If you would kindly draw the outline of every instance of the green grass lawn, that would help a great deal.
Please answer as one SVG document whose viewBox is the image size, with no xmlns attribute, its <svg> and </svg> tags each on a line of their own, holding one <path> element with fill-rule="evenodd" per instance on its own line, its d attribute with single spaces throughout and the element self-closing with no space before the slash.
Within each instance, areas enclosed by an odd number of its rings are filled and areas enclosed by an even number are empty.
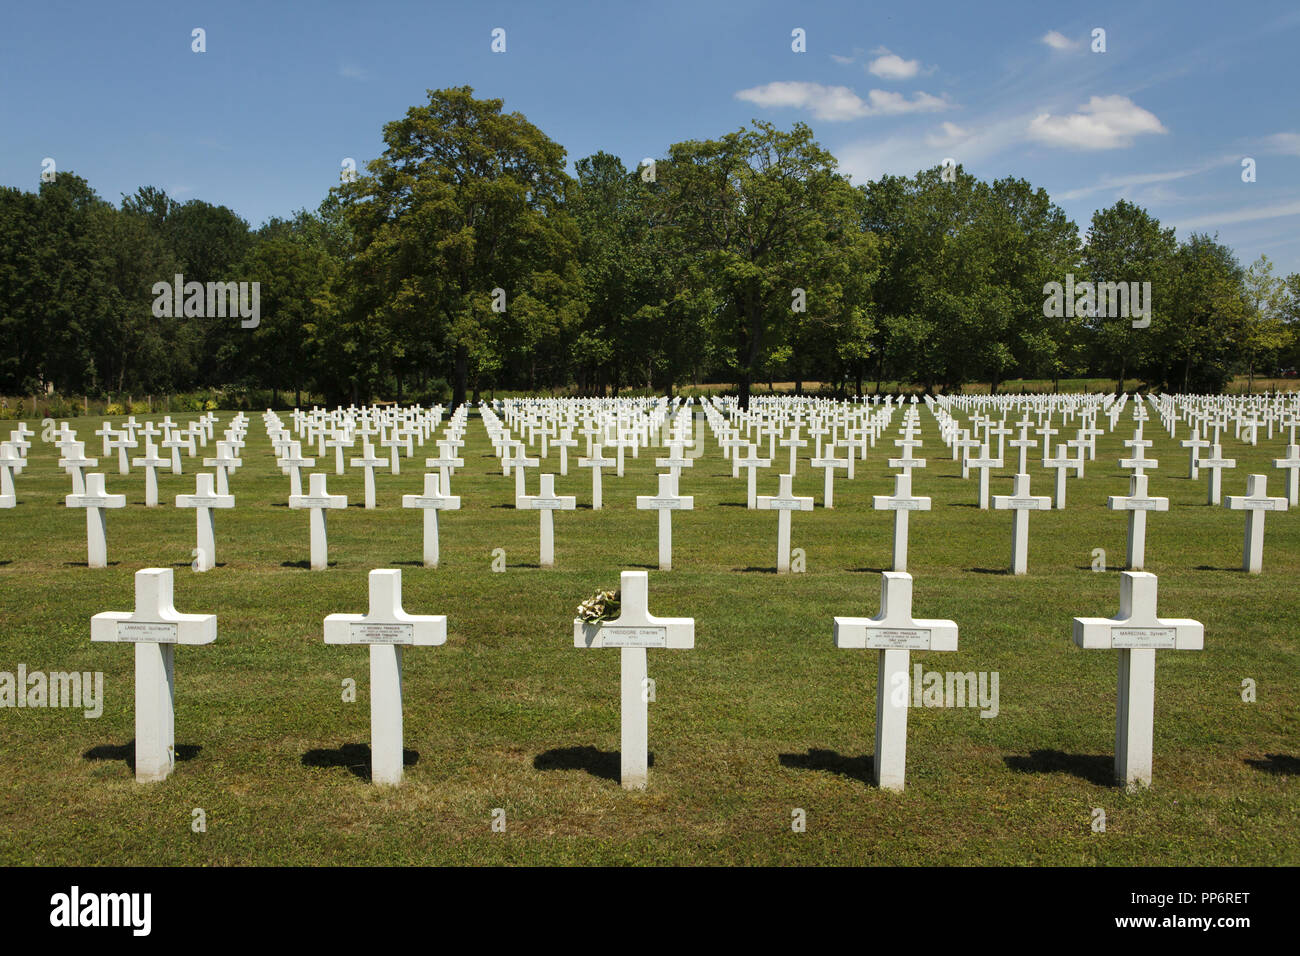
<svg viewBox="0 0 1300 956">
<path fill-rule="evenodd" d="M 776 514 L 745 509 L 745 488 L 713 445 L 680 482 L 696 509 L 674 516 L 674 571 L 649 570 L 651 612 L 696 619 L 694 650 L 648 652 L 658 699 L 650 705 L 650 787 L 641 793 L 618 786 L 618 652 L 574 649 L 571 622 L 578 603 L 628 569 L 656 566 L 656 514 L 635 510 L 635 495 L 655 493 L 653 452 L 629 460 L 626 478 L 605 477 L 603 511 L 590 511 L 590 472 L 573 466 L 556 491 L 579 496 L 579 510 L 555 515 L 556 568 L 538 570 L 538 514 L 513 510 L 514 479 L 502 477 L 479 417 L 471 416 L 463 471 L 452 480 L 463 510 L 442 513 L 441 568 L 421 568 L 421 513 L 399 507 L 401 494 L 420 491 L 427 444 L 397 477 L 378 476 L 379 509 L 363 510 L 361 471 L 328 480 L 353 506 L 329 516 L 329 570 L 308 571 L 308 514 L 291 510 L 259 416 L 253 416 L 242 469 L 230 480 L 237 509 L 216 513 L 218 568 L 202 575 L 190 570 L 195 514 L 170 503 L 194 488 L 193 459 L 182 476 L 160 477 L 161 508 L 145 508 L 143 472 L 118 477 L 115 457 L 101 460 L 110 492 L 127 494 L 127 508 L 108 513 L 109 569 L 87 569 L 84 512 L 62 506 L 70 484 L 37 434 L 15 508 L 0 513 L 0 669 L 104 671 L 106 703 L 99 720 L 65 709 L 0 709 L 0 864 L 569 864 L 1298 864 L 1300 513 L 1269 515 L 1262 576 L 1241 573 L 1243 513 L 1205 506 L 1207 477 L 1187 479 L 1185 453 L 1153 423 L 1151 493 L 1171 498 L 1171 512 L 1149 515 L 1146 569 L 1159 575 L 1159 613 L 1203 621 L 1206 650 L 1157 654 L 1154 788 L 1131 796 L 1111 785 L 1117 653 L 1079 650 L 1071 642 L 1071 618 L 1116 614 L 1127 519 L 1104 504 L 1129 486 L 1117 463 L 1132 423 L 1103 438 L 1085 479 L 1069 481 L 1067 510 L 1031 514 L 1028 576 L 1007 576 L 1012 516 L 976 508 L 976 474 L 964 483 L 926 411 L 915 493 L 933 497 L 933 512 L 913 514 L 909 570 L 915 578 L 914 615 L 957 620 L 960 651 L 911 655 L 927 670 L 999 672 L 1000 714 L 987 720 L 975 709 L 914 708 L 909 715 L 907 791 L 883 793 L 872 785 L 876 654 L 833 647 L 832 617 L 876 614 L 880 571 L 890 565 L 892 514 L 871 510 L 871 495 L 892 492 L 887 444 L 871 450 L 855 481 L 837 480 L 834 510 L 821 509 L 822 475 L 801 461 L 795 492 L 816 496 L 818 508 L 794 515 L 793 544 L 807 551 L 807 573 L 775 575 Z M 93 613 L 132 608 L 135 570 L 174 567 L 177 609 L 218 615 L 217 643 L 176 649 L 176 771 L 164 784 L 136 785 L 127 761 L 133 734 L 133 650 L 88 640 Z M 324 615 L 366 610 L 368 570 L 400 567 L 407 610 L 448 615 L 447 645 L 406 650 L 404 670 L 406 778 L 401 788 L 374 788 L 365 779 L 369 734 L 367 650 L 323 645 Z M 1271 494 L 1284 494 L 1280 436 L 1253 449 L 1228 439 L 1224 494 L 1243 494 L 1248 472 L 1268 472 Z M 100 452 L 96 417 L 74 422 L 91 455 Z M 1032 466 L 1034 494 L 1051 494 L 1053 472 Z M 356 679 L 358 702 L 342 702 L 343 679 Z M 1094 548 L 1105 548 L 1110 570 L 1092 571 Z M 191 832 L 193 809 L 206 811 L 207 833 Z M 1243 679 L 1257 682 L 1257 703 L 1241 701 Z M 807 832 L 791 832 L 794 808 L 806 810 Z M 507 571 L 490 570 L 494 548 L 506 550 Z M 1106 832 L 1092 832 L 1093 807 L 1106 811 Z M 1010 493 L 1008 468 L 993 481 L 993 493 Z M 505 809 L 506 832 L 492 832 L 493 809 Z M 775 468 L 760 479 L 760 493 L 775 492 Z"/>
</svg>

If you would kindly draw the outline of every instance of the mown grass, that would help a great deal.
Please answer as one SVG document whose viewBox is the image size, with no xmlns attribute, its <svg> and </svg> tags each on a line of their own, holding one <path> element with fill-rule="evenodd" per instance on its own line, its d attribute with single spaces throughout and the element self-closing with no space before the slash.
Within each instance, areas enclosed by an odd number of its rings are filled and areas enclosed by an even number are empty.
<svg viewBox="0 0 1300 956">
<path fill-rule="evenodd" d="M 1116 613 L 1127 518 L 1105 509 L 1106 495 L 1128 491 L 1117 462 L 1130 426 L 1104 437 L 1083 481 L 1070 480 L 1067 510 L 1031 515 L 1029 575 L 1008 576 L 1011 516 L 975 508 L 976 480 L 964 481 L 923 412 L 926 468 L 915 476 L 916 493 L 933 497 L 933 511 L 913 515 L 910 564 L 917 616 L 954 618 L 961 627 L 959 652 L 912 654 L 926 670 L 1000 672 L 1000 715 L 986 720 L 976 708 L 911 710 L 906 792 L 885 794 L 871 784 L 875 694 L 875 655 L 833 647 L 832 616 L 876 613 L 880 570 L 890 563 L 892 515 L 871 510 L 871 495 L 893 490 L 884 445 L 872 450 L 853 481 L 837 480 L 834 510 L 821 509 L 821 475 L 801 461 L 795 491 L 816 496 L 817 510 L 794 515 L 794 545 L 807 551 L 807 573 L 775 576 L 776 515 L 744 509 L 745 487 L 712 446 L 681 481 L 697 507 L 674 518 L 674 571 L 650 570 L 652 611 L 696 618 L 694 651 L 650 651 L 652 768 L 647 792 L 623 792 L 617 782 L 619 654 L 573 649 L 570 623 L 577 603 L 626 569 L 656 565 L 656 516 L 635 510 L 634 495 L 654 493 L 653 455 L 643 451 L 620 480 L 606 473 L 603 511 L 590 511 L 590 473 L 574 467 L 555 484 L 581 507 L 555 516 L 557 568 L 538 570 L 538 515 L 517 511 L 477 415 L 471 419 L 465 469 L 452 480 L 463 510 L 442 513 L 442 567 L 422 569 L 420 514 L 400 508 L 400 495 L 420 490 L 425 450 L 379 481 L 379 509 L 364 511 L 360 471 L 328 481 L 355 506 L 330 515 L 330 570 L 308 572 L 308 516 L 285 507 L 288 490 L 257 417 L 232 488 L 239 506 L 217 514 L 218 569 L 193 574 L 194 512 L 170 507 L 174 494 L 193 491 L 193 474 L 161 477 L 162 508 L 145 509 L 142 473 L 121 477 L 106 459 L 109 491 L 127 493 L 128 507 L 108 514 L 109 569 L 86 568 L 83 512 L 62 507 L 71 482 L 56 468 L 54 447 L 36 440 L 14 510 L 0 512 L 0 669 L 104 671 L 107 703 L 98 721 L 69 710 L 0 710 L 0 864 L 540 864 L 544 863 L 915 864 L 1292 864 L 1300 862 L 1297 830 L 1300 514 L 1268 516 L 1264 575 L 1241 574 L 1242 513 L 1205 506 L 1205 479 L 1188 481 L 1183 450 L 1154 427 L 1152 493 L 1169 496 L 1173 510 L 1149 516 L 1147 569 L 1158 574 L 1161 614 L 1204 621 L 1206 650 L 1158 654 L 1154 788 L 1131 796 L 1111 786 L 1116 655 L 1073 647 L 1071 618 Z M 131 608 L 133 572 L 147 566 L 174 567 L 177 609 L 218 614 L 218 642 L 176 650 L 176 738 L 183 758 L 165 784 L 136 785 L 127 760 L 133 733 L 133 661 L 129 647 L 89 643 L 89 619 L 96 611 Z M 401 567 L 407 610 L 448 615 L 449 643 L 405 653 L 405 784 L 377 789 L 364 780 L 369 734 L 366 649 L 322 644 L 324 615 L 365 609 L 369 569 Z M 1253 448 L 1227 442 L 1240 466 L 1225 477 L 1225 493 L 1242 493 L 1248 472 L 1269 472 L 1272 493 L 1281 494 L 1280 435 Z M 91 454 L 100 451 L 93 417 L 75 423 Z M 1033 467 L 1035 493 L 1050 494 L 1052 473 Z M 1092 571 L 1093 548 L 1105 548 L 1110 570 Z M 358 702 L 342 702 L 343 679 L 357 680 Z M 207 833 L 191 832 L 192 809 L 206 811 Z M 505 549 L 508 570 L 491 572 L 492 549 Z M 793 809 L 806 810 L 807 832 L 791 832 Z M 1243 679 L 1257 681 L 1258 701 L 1242 702 Z M 1095 807 L 1106 810 L 1106 832 L 1089 827 Z M 491 830 L 493 808 L 505 809 L 506 832 Z M 1010 491 L 1005 469 L 993 491 Z"/>
</svg>

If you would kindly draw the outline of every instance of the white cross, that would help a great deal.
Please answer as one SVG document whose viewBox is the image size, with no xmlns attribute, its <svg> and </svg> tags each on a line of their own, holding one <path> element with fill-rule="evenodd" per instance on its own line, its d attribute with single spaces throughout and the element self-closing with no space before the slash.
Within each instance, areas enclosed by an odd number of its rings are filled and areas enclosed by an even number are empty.
<svg viewBox="0 0 1300 956">
<path fill-rule="evenodd" d="M 1182 440 L 1179 444 L 1185 448 L 1189 448 L 1189 470 L 1188 477 L 1194 480 L 1199 477 L 1198 457 L 1200 449 L 1209 447 L 1211 443 L 1199 437 L 1199 426 L 1194 426 L 1190 439 Z"/>
<path fill-rule="evenodd" d="M 170 463 L 169 459 L 163 458 L 159 455 L 152 439 L 147 438 L 145 456 L 133 458 L 133 465 L 144 467 L 146 478 L 146 492 L 145 503 L 147 507 L 155 507 L 158 503 L 157 469 L 169 467 Z"/>
<path fill-rule="evenodd" d="M 282 473 L 288 472 L 291 482 L 290 496 L 298 496 L 302 495 L 301 486 L 301 469 L 315 467 L 315 458 L 303 458 L 300 441 L 290 441 L 287 453 L 278 460 Z"/>
<path fill-rule="evenodd" d="M 135 573 L 135 608 L 133 612 L 101 612 L 91 618 L 91 642 L 126 642 L 135 644 L 135 775 L 137 782 L 161 781 L 171 774 L 175 761 L 174 708 L 174 649 L 177 644 L 204 645 L 215 641 L 217 634 L 216 616 L 209 614 L 182 614 L 174 609 L 172 569 L 147 568 Z"/>
<path fill-rule="evenodd" d="M 654 496 L 637 496 L 637 510 L 658 510 L 659 554 L 659 570 L 671 570 L 672 558 L 672 531 L 671 522 L 673 510 L 693 510 L 693 496 L 682 496 L 678 494 L 677 481 L 674 475 L 660 473 L 658 477 L 658 494 Z"/>
<path fill-rule="evenodd" d="M 593 454 L 589 457 L 579 458 L 578 466 L 592 469 L 592 482 L 593 510 L 600 510 L 602 506 L 602 469 L 616 466 L 615 459 L 610 459 L 603 456 L 603 449 L 601 443 L 595 443 Z"/>
<path fill-rule="evenodd" d="M 1144 569 L 1146 518 L 1147 511 L 1169 511 L 1169 499 L 1164 497 L 1151 497 L 1147 495 L 1148 475 L 1138 473 L 1130 477 L 1130 496 L 1109 496 L 1108 507 L 1113 510 L 1128 510 L 1127 564 L 1129 570 L 1140 571 Z"/>
<path fill-rule="evenodd" d="M 58 465 L 72 477 L 74 495 L 84 493 L 84 469 L 98 466 L 98 459 L 85 458 L 83 442 L 72 442 L 64 451 L 63 455 L 58 461 Z M 26 461 L 12 452 L 10 443 L 0 443 L 0 494 L 11 496 L 15 494 L 11 473 L 21 473 Z"/>
<path fill-rule="evenodd" d="M 540 459 L 527 457 L 523 443 L 517 443 L 511 450 L 510 454 L 503 458 L 503 468 L 514 468 L 515 484 L 515 497 L 518 498 L 525 495 L 526 479 L 525 468 L 539 467 Z"/>
<path fill-rule="evenodd" d="M 898 792 L 904 789 L 906 758 L 910 650 L 956 651 L 958 641 L 958 627 L 952 620 L 912 619 L 912 576 L 903 571 L 888 571 L 881 574 L 880 614 L 872 618 L 834 617 L 834 641 L 837 648 L 878 649 L 877 715 L 874 769 L 877 787 Z"/>
<path fill-rule="evenodd" d="M 1067 472 L 1073 468 L 1077 468 L 1078 462 L 1062 455 L 1049 459 L 1044 463 L 1044 467 L 1055 471 L 1054 508 L 1058 510 L 1064 509 L 1066 502 L 1066 486 Z M 1058 453 L 1062 449 L 1058 447 Z"/>
<path fill-rule="evenodd" d="M 195 571 L 204 572 L 216 566 L 214 519 L 212 509 L 219 508 L 229 509 L 235 507 L 235 498 L 230 495 L 220 495 L 215 492 L 213 476 L 208 473 L 198 473 L 196 477 L 196 492 L 192 495 L 176 495 L 175 506 L 179 508 L 196 508 L 197 535 L 196 560 L 193 566 Z"/>
<path fill-rule="evenodd" d="M 1292 506 L 1300 505 L 1300 446 L 1293 444 L 1289 444 L 1284 458 L 1273 460 L 1274 467 L 1287 471 L 1287 495 L 1288 503 Z"/>
<path fill-rule="evenodd" d="M 909 525 L 909 515 L 911 510 L 931 510 L 931 499 L 927 497 L 916 497 L 912 495 L 911 472 L 903 472 L 895 476 L 895 490 L 893 496 L 881 495 L 873 496 L 873 507 L 878 510 L 891 510 L 895 511 L 893 542 L 893 572 L 905 572 L 907 568 Z"/>
<path fill-rule="evenodd" d="M 1227 459 L 1222 457 L 1221 447 L 1217 441 L 1211 445 L 1211 453 L 1209 458 L 1202 458 L 1199 462 L 1199 468 L 1210 471 L 1207 501 L 1208 505 L 1220 505 L 1222 472 L 1225 468 L 1229 469 L 1237 467 L 1235 459 Z"/>
<path fill-rule="evenodd" d="M 617 647 L 621 649 L 621 716 L 620 781 L 624 789 L 645 789 L 648 777 L 648 682 L 646 648 L 689 649 L 694 648 L 694 620 L 690 618 L 662 618 L 651 615 L 648 610 L 648 574 L 644 571 L 622 571 L 620 578 L 620 616 L 614 620 L 593 624 L 574 618 L 574 648 Z"/>
<path fill-rule="evenodd" d="M 324 620 L 324 643 L 329 644 L 364 644 L 370 647 L 371 757 L 371 781 L 381 785 L 397 785 L 402 781 L 403 762 L 402 651 L 404 646 L 438 646 L 447 642 L 446 617 L 442 615 L 414 615 L 403 611 L 401 596 L 401 570 L 377 569 L 369 573 L 369 609 L 366 615 L 339 613 L 327 615 Z"/>
<path fill-rule="evenodd" d="M 170 432 L 160 444 L 161 448 L 168 450 L 171 473 L 175 475 L 183 474 L 183 466 L 180 454 L 180 449 L 192 443 L 192 438 L 187 439 L 178 433 Z"/>
<path fill-rule="evenodd" d="M 216 457 L 203 459 L 203 466 L 208 467 L 214 467 L 216 471 L 216 484 L 217 494 L 229 494 L 227 476 L 242 465 L 242 460 L 234 453 L 231 442 L 219 440 L 216 444 L 217 453 Z"/>
<path fill-rule="evenodd" d="M 758 496 L 756 500 L 756 508 L 760 510 L 778 510 L 777 573 L 789 573 L 790 567 L 791 510 L 812 511 L 814 502 L 812 497 L 797 497 L 792 494 L 792 474 L 781 474 L 779 478 L 779 493 L 775 496 Z"/>
<path fill-rule="evenodd" d="M 1243 551 L 1243 571 L 1259 574 L 1262 570 L 1262 557 L 1265 513 L 1269 511 L 1285 511 L 1288 507 L 1288 499 L 1283 497 L 1268 497 L 1266 488 L 1267 476 L 1263 474 L 1250 474 L 1248 478 L 1246 496 L 1228 496 L 1223 504 L 1230 509 L 1246 511 L 1245 533 Z"/>
<path fill-rule="evenodd" d="M 1157 649 L 1201 650 L 1204 645 L 1204 628 L 1200 622 L 1184 619 L 1161 619 L 1157 617 L 1157 577 L 1147 572 L 1127 571 L 1121 573 L 1120 609 L 1117 618 L 1073 618 L 1073 641 L 1080 649 L 1119 649 L 1115 760 L 1115 780 L 1129 790 L 1151 784 L 1154 704 L 1155 653 Z"/>
<path fill-rule="evenodd" d="M 327 531 L 326 512 L 330 509 L 343 509 L 347 507 L 347 497 L 343 495 L 330 495 L 326 488 L 327 475 L 321 471 L 309 475 L 309 493 L 305 495 L 290 495 L 288 506 L 292 509 L 310 509 L 310 560 L 312 570 L 324 570 L 328 567 L 327 546 Z"/>
<path fill-rule="evenodd" d="M 105 443 L 111 448 L 115 448 L 118 452 L 119 474 L 124 475 L 129 474 L 129 466 L 127 450 L 137 447 L 137 443 L 126 430 L 115 434 L 111 439 L 105 439 Z"/>
<path fill-rule="evenodd" d="M 753 445 L 747 445 L 746 452 L 746 457 L 735 456 L 734 463 L 747 471 L 747 508 L 753 510 L 756 506 L 756 469 L 769 467 L 771 463 L 771 458 L 757 458 L 757 447 Z"/>
<path fill-rule="evenodd" d="M 1027 473 L 1027 460 L 1028 450 L 1037 446 L 1037 440 L 1027 438 L 1028 426 L 1021 426 L 1020 436 L 1016 439 L 1009 441 L 1008 445 L 1018 450 L 1018 462 L 1017 473 Z"/>
<path fill-rule="evenodd" d="M 554 567 L 554 559 L 553 510 L 575 510 L 577 499 L 573 496 L 557 496 L 554 492 L 554 474 L 540 474 L 540 487 L 539 494 L 535 496 L 520 495 L 516 497 L 516 508 L 521 509 L 538 509 L 540 513 L 540 550 L 539 565 L 543 568 Z"/>
<path fill-rule="evenodd" d="M 682 467 L 693 467 L 693 460 L 685 456 L 683 451 L 684 445 L 679 442 L 669 442 L 669 448 L 670 452 L 669 456 L 655 459 L 655 465 L 659 468 L 671 468 L 670 473 L 674 480 L 679 479 Z"/>
<path fill-rule="evenodd" d="M 1000 510 L 1014 510 L 1014 515 L 1011 560 L 1011 570 L 1014 575 L 1027 574 L 1028 531 L 1028 511 L 1033 510 L 1051 510 L 1051 499 L 1046 496 L 1030 496 L 1030 478 L 1029 474 L 1019 473 L 1014 478 L 1012 496 L 993 496 L 993 508 Z"/>
<path fill-rule="evenodd" d="M 979 490 L 978 505 L 981 510 L 987 510 L 989 506 L 989 475 L 990 469 L 1003 467 L 1003 460 L 1001 456 L 994 458 L 990 456 L 988 443 L 984 441 L 981 445 L 980 457 L 967 459 L 969 466 L 979 471 Z"/>
<path fill-rule="evenodd" d="M 66 507 L 86 509 L 88 568 L 107 568 L 106 519 L 103 508 L 125 508 L 125 495 L 111 495 L 106 493 L 104 475 L 100 473 L 90 473 L 85 476 L 85 489 L 83 493 L 65 496 Z"/>
<path fill-rule="evenodd" d="M 833 508 L 833 491 L 834 473 L 837 468 L 847 468 L 849 464 L 847 459 L 836 458 L 834 454 L 834 446 L 827 446 L 827 455 L 813 458 L 810 463 L 811 467 L 824 469 L 824 507 L 829 509 Z M 909 460 L 910 465 L 916 465 L 916 460 Z"/>
<path fill-rule="evenodd" d="M 331 438 L 323 443 L 324 447 L 332 447 L 335 451 L 336 476 L 345 474 L 344 459 L 344 448 L 351 448 L 354 443 L 354 437 L 346 431 L 336 431 Z"/>
<path fill-rule="evenodd" d="M 389 464 L 385 459 L 377 457 L 368 439 L 363 439 L 363 450 L 361 458 L 350 458 L 351 467 L 360 467 L 364 469 L 364 508 L 369 509 L 375 509 L 375 490 L 374 469 L 384 467 Z"/>
<path fill-rule="evenodd" d="M 425 568 L 437 568 L 439 560 L 439 542 L 438 511 L 442 509 L 456 510 L 460 509 L 460 497 L 444 494 L 441 490 L 441 475 L 427 472 L 424 478 L 424 492 L 422 496 L 412 495 L 403 495 L 402 502 L 404 508 L 416 508 L 424 510 L 423 561 Z"/>
<path fill-rule="evenodd" d="M 570 429 L 563 429 L 559 437 L 551 440 L 551 444 L 557 446 L 560 450 L 560 476 L 567 476 L 568 472 L 568 452 L 569 448 L 576 448 L 578 441 L 572 438 Z"/>
<path fill-rule="evenodd" d="M 779 441 L 780 446 L 789 448 L 790 462 L 790 466 L 789 475 L 794 476 L 797 470 L 797 457 L 799 448 L 807 446 L 808 442 L 799 437 L 800 429 L 797 423 L 792 430 L 789 437 Z"/>
<path fill-rule="evenodd" d="M 1134 439 L 1124 441 L 1123 445 L 1134 449 L 1134 457 L 1126 459 L 1121 457 L 1119 465 L 1122 469 L 1133 470 L 1135 475 L 1143 475 L 1146 469 L 1158 469 L 1158 460 L 1147 459 L 1145 449 L 1152 445 L 1152 441 L 1143 439 L 1139 430 Z"/>
</svg>

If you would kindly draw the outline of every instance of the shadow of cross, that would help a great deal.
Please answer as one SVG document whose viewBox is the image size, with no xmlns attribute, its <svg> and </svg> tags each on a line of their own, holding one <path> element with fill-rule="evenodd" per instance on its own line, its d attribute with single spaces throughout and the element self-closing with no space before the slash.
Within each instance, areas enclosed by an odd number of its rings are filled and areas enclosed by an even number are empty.
<svg viewBox="0 0 1300 956">
<path fill-rule="evenodd" d="M 888 571 L 881 574 L 880 614 L 872 618 L 834 617 L 834 640 L 837 648 L 878 649 L 877 723 L 874 767 L 877 784 L 881 789 L 903 791 L 906 764 L 907 718 L 909 703 L 909 659 L 911 650 L 952 651 L 957 650 L 958 628 L 954 621 L 935 619 L 912 619 L 913 578 L 906 572 Z"/>
<path fill-rule="evenodd" d="M 175 758 L 174 713 L 174 648 L 176 644 L 201 645 L 213 643 L 217 635 L 216 615 L 207 614 L 183 614 L 175 610 L 173 600 L 173 573 L 171 569 L 148 568 L 135 574 L 135 609 L 131 612 L 103 612 L 93 616 L 91 622 L 91 642 L 133 643 L 135 648 L 135 773 L 137 782 L 162 781 L 173 771 Z"/>
<path fill-rule="evenodd" d="M 1120 614 L 1110 619 L 1076 617 L 1073 622 L 1073 641 L 1082 649 L 1119 649 L 1115 760 L 1115 782 L 1129 790 L 1151 785 L 1154 705 L 1155 654 L 1157 649 L 1202 650 L 1204 645 L 1204 628 L 1201 623 L 1188 619 L 1161 619 L 1157 617 L 1157 576 L 1146 572 L 1124 571 L 1121 576 Z"/>
<path fill-rule="evenodd" d="M 648 610 L 648 574 L 644 571 L 622 571 L 620 578 L 621 608 L 618 619 L 594 624 L 574 618 L 574 647 L 587 649 L 613 647 L 621 648 L 621 785 L 626 789 L 643 789 L 647 786 L 648 768 L 648 713 L 649 689 L 646 648 L 689 649 L 694 648 L 694 618 L 662 618 L 651 615 Z"/>
<path fill-rule="evenodd" d="M 401 600 L 401 570 L 377 569 L 369 573 L 369 609 L 366 615 L 342 613 L 330 614 L 324 620 L 324 643 L 329 644 L 362 644 L 370 646 L 371 774 L 374 783 L 396 785 L 401 782 L 403 762 L 402 646 L 436 646 L 446 643 L 446 617 L 442 615 L 412 615 L 403 610 Z"/>
</svg>

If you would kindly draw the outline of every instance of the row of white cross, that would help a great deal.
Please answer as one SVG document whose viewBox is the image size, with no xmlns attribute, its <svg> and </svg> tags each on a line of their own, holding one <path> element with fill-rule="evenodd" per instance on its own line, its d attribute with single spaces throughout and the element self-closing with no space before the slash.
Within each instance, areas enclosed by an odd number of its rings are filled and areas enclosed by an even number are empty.
<svg viewBox="0 0 1300 956">
<path fill-rule="evenodd" d="M 174 770 L 174 649 L 177 644 L 208 645 L 217 639 L 216 615 L 177 613 L 173 602 L 173 570 L 152 568 L 136 572 L 134 611 L 97 613 L 91 622 L 91 640 L 135 644 L 136 779 L 141 782 L 163 780 Z M 1143 572 L 1122 573 L 1119 615 L 1114 618 L 1074 618 L 1073 637 L 1078 647 L 1119 650 L 1115 782 L 1129 788 L 1151 785 L 1155 654 L 1157 649 L 1202 649 L 1204 630 L 1198 621 L 1158 618 L 1156 611 L 1156 576 Z M 380 569 L 369 573 L 369 608 L 367 614 L 330 614 L 323 620 L 324 643 L 370 646 L 371 776 L 376 784 L 400 784 L 403 771 L 402 653 L 405 646 L 437 646 L 447 641 L 446 616 L 410 614 L 402 607 L 400 570 Z M 959 627 L 952 620 L 916 619 L 912 612 L 912 577 L 904 572 L 882 572 L 879 614 L 871 618 L 835 617 L 832 627 L 835 646 L 878 651 L 875 777 L 881 789 L 904 789 L 908 700 L 896 690 L 908 684 L 910 651 L 956 651 Z M 648 608 L 648 575 L 643 571 L 623 571 L 620 580 L 620 613 L 616 619 L 594 623 L 574 618 L 573 639 L 576 648 L 619 648 L 621 653 L 621 784 L 628 789 L 644 789 L 648 780 L 647 648 L 688 649 L 695 647 L 695 619 L 654 616 Z"/>
</svg>

